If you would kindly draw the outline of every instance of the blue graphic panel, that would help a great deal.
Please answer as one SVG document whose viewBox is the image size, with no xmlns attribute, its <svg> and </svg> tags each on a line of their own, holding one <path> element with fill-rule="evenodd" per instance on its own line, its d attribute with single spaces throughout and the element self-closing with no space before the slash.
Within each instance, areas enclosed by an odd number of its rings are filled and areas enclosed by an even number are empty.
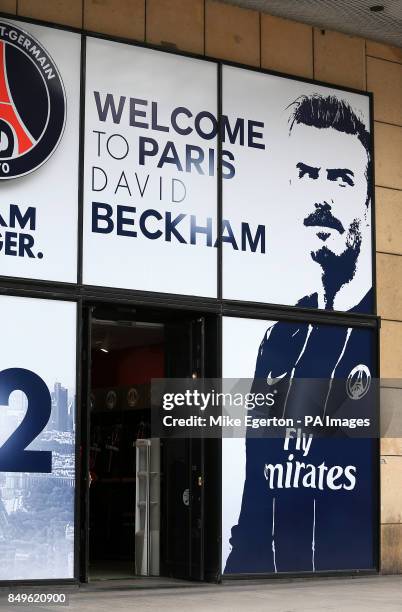
<svg viewBox="0 0 402 612">
<path fill-rule="evenodd" d="M 0 580 L 18 580 L 74 578 L 74 502 L 75 480 L 75 378 L 76 303 L 1 296 L 0 301 L 0 313 L 4 320 L 11 321 L 4 333 L 2 350 L 0 354 Z"/>
<path fill-rule="evenodd" d="M 301 428 L 289 429 L 285 438 L 246 438 L 244 482 L 237 524 L 231 525 L 229 553 L 224 556 L 224 573 L 241 574 L 373 569 L 376 565 L 376 543 L 374 526 L 377 515 L 375 481 L 376 440 L 360 437 L 348 437 L 338 433 L 337 437 L 320 437 Z M 252 392 L 275 391 L 279 396 L 269 416 L 297 418 L 312 414 L 322 416 L 335 414 L 339 406 L 349 405 L 354 412 L 348 416 L 361 416 L 359 400 L 373 385 L 375 341 L 372 330 L 338 326 L 277 322 L 271 322 L 258 349 Z M 223 444 L 224 465 L 228 465 L 233 446 Z M 226 519 L 223 515 L 224 534 Z"/>
</svg>

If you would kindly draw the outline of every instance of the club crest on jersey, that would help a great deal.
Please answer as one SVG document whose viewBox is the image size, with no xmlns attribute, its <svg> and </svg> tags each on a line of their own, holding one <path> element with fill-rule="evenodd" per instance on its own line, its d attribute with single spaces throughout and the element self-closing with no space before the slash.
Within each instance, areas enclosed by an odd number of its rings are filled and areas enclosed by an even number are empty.
<svg viewBox="0 0 402 612">
<path fill-rule="evenodd" d="M 371 374 L 369 369 L 366 365 L 360 364 L 352 369 L 347 378 L 346 383 L 346 389 L 348 397 L 353 400 L 358 400 L 365 396 L 368 391 L 370 387 L 371 381 Z"/>
<path fill-rule="evenodd" d="M 56 65 L 45 48 L 31 35 L 13 24 L 0 20 L 0 179 L 11 179 L 23 176 L 35 170 L 48 160 L 60 142 L 64 129 L 66 117 L 66 97 L 63 83 Z"/>
</svg>

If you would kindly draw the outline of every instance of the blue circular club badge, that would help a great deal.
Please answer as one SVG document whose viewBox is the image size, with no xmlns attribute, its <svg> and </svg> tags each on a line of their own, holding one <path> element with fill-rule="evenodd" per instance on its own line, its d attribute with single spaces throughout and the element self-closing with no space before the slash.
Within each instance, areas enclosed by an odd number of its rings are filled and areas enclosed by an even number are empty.
<svg viewBox="0 0 402 612">
<path fill-rule="evenodd" d="M 0 20 L 0 180 L 17 178 L 34 171 L 48 160 L 58 146 L 64 130 L 66 115 L 66 97 L 63 83 L 57 67 L 47 51 L 33 36 L 13 24 Z"/>
</svg>

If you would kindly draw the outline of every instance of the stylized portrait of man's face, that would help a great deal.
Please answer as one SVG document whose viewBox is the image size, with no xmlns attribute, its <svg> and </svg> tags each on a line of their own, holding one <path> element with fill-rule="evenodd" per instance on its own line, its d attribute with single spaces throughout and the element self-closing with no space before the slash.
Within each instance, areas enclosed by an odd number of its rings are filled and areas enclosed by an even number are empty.
<svg viewBox="0 0 402 612">
<path fill-rule="evenodd" d="M 332 128 L 321 129 L 299 124 L 292 132 L 292 157 L 294 161 L 294 172 L 291 178 L 292 184 L 297 192 L 297 204 L 303 217 L 303 222 L 312 252 L 317 254 L 324 246 L 336 255 L 340 255 L 358 239 L 360 225 L 367 217 L 367 182 L 366 178 L 367 154 L 357 137 L 340 132 Z"/>
<path fill-rule="evenodd" d="M 370 225 L 370 203 L 368 195 L 368 176 L 369 168 L 368 135 L 363 125 L 346 103 L 339 102 L 334 97 L 326 98 L 314 96 L 295 103 L 296 111 L 292 117 L 289 139 L 290 185 L 292 193 L 292 211 L 302 227 L 311 257 L 322 266 L 328 290 L 333 285 L 331 294 L 335 295 L 341 285 L 353 279 L 365 229 Z"/>
</svg>

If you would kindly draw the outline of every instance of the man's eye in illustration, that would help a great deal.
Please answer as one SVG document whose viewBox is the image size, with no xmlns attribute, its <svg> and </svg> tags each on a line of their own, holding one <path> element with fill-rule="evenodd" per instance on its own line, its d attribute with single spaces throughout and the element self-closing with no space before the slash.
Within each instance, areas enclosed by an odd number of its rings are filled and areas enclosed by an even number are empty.
<svg viewBox="0 0 402 612">
<path fill-rule="evenodd" d="M 318 179 L 319 175 L 320 167 L 313 167 L 303 163 L 304 162 L 300 162 L 296 164 L 296 168 L 299 170 L 299 178 L 302 178 L 306 176 L 311 179 L 315 180 Z"/>
<path fill-rule="evenodd" d="M 353 179 L 354 175 L 353 171 L 349 169 L 345 168 L 337 168 L 333 169 L 327 169 L 327 177 L 329 181 L 333 181 L 338 183 L 342 187 L 346 187 L 347 185 L 352 186 L 355 184 Z"/>
</svg>

